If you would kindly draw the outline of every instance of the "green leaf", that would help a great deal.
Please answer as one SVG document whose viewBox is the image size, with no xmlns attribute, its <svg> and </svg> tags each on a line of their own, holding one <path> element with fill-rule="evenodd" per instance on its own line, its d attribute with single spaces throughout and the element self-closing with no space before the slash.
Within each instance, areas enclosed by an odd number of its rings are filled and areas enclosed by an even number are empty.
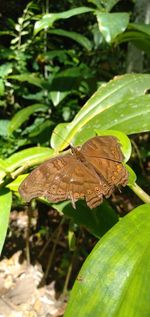
<svg viewBox="0 0 150 317">
<path fill-rule="evenodd" d="M 7 173 L 7 165 L 6 161 L 0 158 L 0 185 L 3 179 Z"/>
<path fill-rule="evenodd" d="M 85 227 L 94 235 L 99 238 L 106 232 L 118 221 L 118 217 L 115 212 L 112 208 L 107 201 L 106 201 L 98 207 L 92 210 L 91 209 L 87 207 L 86 203 L 81 200 L 76 203 L 76 210 L 72 207 L 71 203 L 67 201 L 60 203 L 56 204 L 52 204 L 52 205 L 57 211 L 62 212 L 68 217 L 72 219 L 75 224 L 81 225 Z"/>
<path fill-rule="evenodd" d="M 96 13 L 99 29 L 101 33 L 102 33 L 104 37 L 106 42 L 109 43 L 113 42 L 117 35 L 123 32 L 124 32 L 128 25 L 129 21 L 129 14 L 127 13 L 104 13 L 97 11 L 96 12 Z"/>
<path fill-rule="evenodd" d="M 137 47 L 143 51 L 144 51 L 148 54 L 150 54 L 150 37 L 148 33 L 148 29 L 147 32 L 143 33 L 145 32 L 140 31 L 140 27 L 139 30 L 135 28 L 132 29 L 132 28 L 129 23 L 127 30 L 123 33 L 118 35 L 116 39 L 115 40 L 115 44 L 117 45 L 121 43 L 128 42 L 130 41 L 131 42 Z M 143 28 L 144 30 L 144 27 Z"/>
<path fill-rule="evenodd" d="M 91 8 L 86 7 L 82 6 L 84 7 L 80 7 L 69 10 L 63 12 L 55 13 L 50 13 L 43 16 L 42 19 L 36 22 L 34 28 L 34 35 L 35 35 L 40 31 L 46 28 L 51 27 L 52 27 L 55 21 L 61 19 L 67 19 L 74 16 L 85 13 L 93 11 L 93 9 Z"/>
<path fill-rule="evenodd" d="M 9 183 L 6 187 L 13 191 L 17 192 L 18 190 L 18 188 L 23 180 L 29 175 L 27 174 L 21 174 L 23 175 L 19 175 L 16 179 Z"/>
<path fill-rule="evenodd" d="M 67 138 L 70 131 L 70 129 L 68 123 L 61 123 L 57 125 L 53 131 L 53 133 L 51 139 L 51 147 L 54 149 L 60 148 L 60 144 L 64 143 L 64 142 Z M 65 144 L 63 148 L 67 147 L 71 144 L 72 144 L 69 139 L 68 144 L 66 141 Z"/>
<path fill-rule="evenodd" d="M 0 122 L 0 136 L 7 136 L 8 130 L 8 126 L 10 121 L 6 119 L 1 119 Z"/>
<path fill-rule="evenodd" d="M 75 32 L 72 32 L 60 29 L 53 29 L 51 30 L 50 28 L 49 33 L 52 34 L 60 36 L 64 36 L 69 38 L 75 41 L 85 48 L 85 49 L 90 50 L 92 49 L 92 44 L 88 38 L 84 36 L 79 33 Z"/>
<path fill-rule="evenodd" d="M 119 2 L 119 0 L 88 0 L 88 2 L 90 2 L 96 5 L 100 10 L 104 10 L 105 9 L 106 11 L 110 11 L 113 7 L 115 4 Z"/>
<path fill-rule="evenodd" d="M 12 72 L 13 68 L 12 63 L 6 63 L 0 66 L 0 77 L 4 79 L 5 79 L 8 75 L 9 74 Z"/>
<path fill-rule="evenodd" d="M 129 24 L 128 28 L 131 29 L 133 29 L 144 33 L 148 35 L 149 37 L 150 35 L 150 24 L 144 24 L 140 23 L 142 24 L 138 23 L 129 23 Z"/>
<path fill-rule="evenodd" d="M 134 185 L 136 181 L 137 178 L 135 173 L 131 168 L 131 167 L 126 164 L 126 169 L 127 169 L 129 173 L 128 186 L 130 186 L 130 187 Z"/>
<path fill-rule="evenodd" d="M 86 260 L 79 274 L 72 291 L 69 303 L 66 311 L 64 317 L 76 316 L 81 317 L 107 317 L 105 316 L 114 317 L 134 317 L 149 316 L 150 312 L 150 304 L 149 300 L 150 292 L 150 285 L 149 281 L 150 277 L 150 267 L 149 263 L 150 257 L 150 233 L 150 204 L 146 204 L 138 207 L 121 220 L 108 232 L 102 237 Z"/>
<path fill-rule="evenodd" d="M 23 109 L 22 109 L 15 114 L 10 121 L 8 127 L 8 133 L 11 134 L 15 131 L 27 120 L 28 120 L 29 116 L 35 113 L 35 112 L 42 111 L 43 112 L 47 111 L 48 107 L 47 105 L 43 104 L 35 104 L 30 106 L 29 106 Z"/>
<path fill-rule="evenodd" d="M 60 124 L 56 127 L 52 136 L 51 143 L 52 145 L 56 145 L 57 150 L 62 150 L 72 142 L 73 143 L 75 137 L 80 138 L 80 144 L 84 143 L 89 138 L 94 136 L 96 130 L 106 130 L 108 129 L 119 130 L 127 134 L 130 134 L 142 132 L 150 130 L 150 95 L 145 95 L 146 91 L 150 88 L 150 75 L 146 74 L 127 74 L 115 78 L 106 84 L 100 87 L 81 109 L 70 124 Z M 55 135 L 62 135 L 59 138 Z"/>
<path fill-rule="evenodd" d="M 3 96 L 5 91 L 5 88 L 3 79 L 0 78 L 0 96 Z"/>
<path fill-rule="evenodd" d="M 72 89 L 77 87 L 78 80 L 81 75 L 80 68 L 76 67 L 71 67 L 73 68 L 69 68 L 63 71 L 58 73 L 53 80 L 50 88 L 51 90 L 49 94 L 52 101 L 55 106 L 57 106 L 67 95 L 72 93 Z"/>
<path fill-rule="evenodd" d="M 14 79 L 19 81 L 22 82 L 27 82 L 31 84 L 41 88 L 42 86 L 42 89 L 45 82 L 43 79 L 38 77 L 37 74 L 28 73 L 24 73 L 24 74 L 17 75 L 13 75 L 9 76 L 10 79 Z"/>
<path fill-rule="evenodd" d="M 0 254 L 1 254 L 5 239 L 7 231 L 9 219 L 10 210 L 11 210 L 12 197 L 12 193 L 7 189 L 1 189 L 0 192 Z"/>
<path fill-rule="evenodd" d="M 11 173 L 13 171 L 21 166 L 23 166 L 27 168 L 34 165 L 42 163 L 43 161 L 48 159 L 54 156 L 54 152 L 52 149 L 44 147 L 31 147 L 33 148 L 26 149 L 14 154 L 7 159 L 5 161 L 7 165 L 7 172 Z"/>
</svg>

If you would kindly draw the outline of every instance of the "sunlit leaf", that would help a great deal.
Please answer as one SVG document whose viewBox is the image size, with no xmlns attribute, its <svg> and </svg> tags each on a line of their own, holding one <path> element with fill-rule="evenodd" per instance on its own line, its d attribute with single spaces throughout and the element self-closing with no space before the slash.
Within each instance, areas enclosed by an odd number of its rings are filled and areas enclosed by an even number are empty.
<svg viewBox="0 0 150 317">
<path fill-rule="evenodd" d="M 51 144 L 56 146 L 57 150 L 62 150 L 77 138 L 80 139 L 80 144 L 84 143 L 89 138 L 95 135 L 97 130 L 106 130 L 108 129 L 119 130 L 127 134 L 138 133 L 148 131 L 150 130 L 150 95 L 144 93 L 150 88 L 150 75 L 146 74 L 128 74 L 115 78 L 106 84 L 100 87 L 81 109 L 70 124 L 59 124 L 55 129 L 51 140 Z M 57 136 L 61 134 L 61 138 Z"/>
<path fill-rule="evenodd" d="M 22 181 L 26 178 L 28 174 L 21 174 L 23 175 L 19 175 L 16 179 L 9 183 L 6 187 L 13 191 L 17 192 L 18 190 L 18 188 Z"/>
<path fill-rule="evenodd" d="M 2 250 L 6 235 L 8 226 L 10 210 L 11 210 L 12 197 L 12 193 L 7 189 L 0 189 L 0 255 L 2 251 Z"/>
<path fill-rule="evenodd" d="M 100 32 L 102 33 L 107 43 L 110 43 L 115 39 L 117 35 L 123 32 L 124 32 L 128 25 L 129 21 L 129 14 L 127 13 L 108 13 L 98 12 L 97 10 L 96 14 Z"/>
<path fill-rule="evenodd" d="M 39 164 L 45 160 L 49 159 L 50 157 L 54 156 L 54 150 L 45 147 L 31 147 L 33 148 L 26 149 L 14 154 L 7 159 L 5 160 L 7 165 L 7 171 L 9 172 L 13 172 L 13 171 L 21 166 L 24 166 L 24 169 L 26 169 L 31 166 L 38 164 Z"/>
<path fill-rule="evenodd" d="M 79 317 L 107 317 L 128 317 L 126 316 L 134 317 L 149 316 L 150 312 L 150 304 L 149 300 L 150 292 L 150 285 L 149 281 L 150 277 L 150 267 L 149 263 L 150 257 L 150 250 L 149 246 L 150 242 L 150 204 L 146 204 L 138 207 L 121 220 L 108 232 L 102 237 L 86 260 L 80 272 L 73 288 L 67 309 L 65 313 L 64 317 L 74 316 L 74 314 Z"/>
</svg>

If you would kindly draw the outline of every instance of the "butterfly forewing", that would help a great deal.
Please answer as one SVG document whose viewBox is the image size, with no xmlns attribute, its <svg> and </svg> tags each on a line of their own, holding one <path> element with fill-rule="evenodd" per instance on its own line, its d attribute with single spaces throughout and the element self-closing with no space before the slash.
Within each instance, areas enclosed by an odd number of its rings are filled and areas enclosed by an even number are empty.
<svg viewBox="0 0 150 317">
<path fill-rule="evenodd" d="M 97 136 L 93 138 L 84 143 L 81 148 L 81 151 L 86 158 L 90 157 L 94 157 L 98 159 L 101 158 L 103 158 L 119 162 L 122 162 L 124 157 L 120 149 L 120 145 L 118 142 L 117 138 L 110 136 Z"/>
<path fill-rule="evenodd" d="M 97 136 L 88 141 L 82 146 L 81 151 L 85 157 L 87 161 L 91 164 L 99 175 L 101 177 L 103 176 L 106 182 L 111 186 L 123 185 L 124 187 L 127 183 L 128 179 L 128 173 L 122 163 L 123 159 L 123 155 L 120 148 L 120 145 L 115 137 L 107 136 L 105 136 L 101 137 Z"/>
<path fill-rule="evenodd" d="M 63 174 L 64 176 L 64 168 L 66 172 L 66 167 L 69 166 L 69 162 L 72 158 L 72 154 L 67 154 L 67 155 L 55 157 L 41 164 L 40 166 L 33 170 L 21 184 L 19 188 L 19 192 L 23 198 L 27 201 L 29 201 L 33 198 L 39 197 L 42 196 L 46 197 L 47 193 L 51 190 L 51 195 L 56 196 L 56 192 L 58 192 L 58 183 L 60 186 L 60 181 L 62 177 Z M 67 182 L 65 180 L 65 186 L 64 190 L 65 192 L 67 186 Z M 56 184 L 57 186 L 54 185 Z"/>
</svg>

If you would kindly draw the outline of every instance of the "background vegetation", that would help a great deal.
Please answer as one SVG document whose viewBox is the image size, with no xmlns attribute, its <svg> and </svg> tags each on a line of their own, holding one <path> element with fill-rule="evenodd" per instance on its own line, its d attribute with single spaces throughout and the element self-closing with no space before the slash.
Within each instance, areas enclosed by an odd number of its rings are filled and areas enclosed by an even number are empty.
<svg viewBox="0 0 150 317">
<path fill-rule="evenodd" d="M 3 248 L 10 216 L 10 225 L 1 258 L 11 256 L 18 250 L 22 250 L 29 263 L 41 262 L 44 274 L 41 284 L 56 280 L 56 290 L 66 295 L 67 289 L 71 289 L 83 261 L 87 258 L 75 284 L 65 316 L 108 316 L 126 316 L 124 312 L 131 316 L 148 316 L 150 309 L 147 295 L 150 291 L 148 283 L 148 267 L 149 219 L 150 199 L 148 195 L 150 162 L 149 161 L 150 97 L 149 93 L 150 85 L 150 13 L 148 9 L 148 1 L 89 0 L 81 1 L 22 1 L 18 3 L 10 0 L 1 4 L 0 55 L 0 200 L 0 252 Z M 101 135 L 116 135 L 121 143 L 126 162 L 130 159 L 128 169 L 130 175 L 128 185 L 121 193 L 116 192 L 111 198 L 93 211 L 89 210 L 83 202 L 78 202 L 76 212 L 69 202 L 54 204 L 39 200 L 33 201 L 28 208 L 18 195 L 18 186 L 32 168 L 66 148 L 71 143 L 75 145 L 81 144 L 96 134 Z M 27 226 L 19 228 L 17 220 L 22 218 L 22 210 L 24 215 L 28 215 Z M 146 270 L 147 279 L 143 278 Z M 94 250 L 88 255 L 96 243 Z M 83 298 L 87 300 L 86 306 Z"/>
</svg>

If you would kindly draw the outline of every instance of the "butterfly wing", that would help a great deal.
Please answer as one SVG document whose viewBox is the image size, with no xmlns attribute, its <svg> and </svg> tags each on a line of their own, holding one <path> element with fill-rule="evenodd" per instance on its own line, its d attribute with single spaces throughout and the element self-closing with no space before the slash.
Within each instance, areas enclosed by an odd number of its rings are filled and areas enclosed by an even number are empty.
<svg viewBox="0 0 150 317">
<path fill-rule="evenodd" d="M 121 185 L 125 186 L 127 184 L 128 178 L 128 173 L 122 163 L 124 157 L 121 151 L 117 138 L 110 136 L 98 136 L 91 139 L 85 143 L 83 145 L 81 148 L 81 152 L 89 163 L 91 163 L 94 168 L 99 175 L 104 177 L 105 181 L 113 188 L 113 186 Z"/>
<path fill-rule="evenodd" d="M 88 166 L 78 160 L 76 160 L 76 164 L 70 169 L 69 173 L 69 177 L 70 181 L 68 187 L 68 197 L 66 197 L 72 201 L 73 208 L 74 207 L 75 209 L 75 203 L 78 199 L 82 199 L 85 198 L 88 206 L 91 208 L 94 208 L 98 206 L 103 200 L 103 195 L 108 194 L 108 193 L 110 189 L 108 185 L 101 179 L 99 177 L 95 171 L 91 166 Z"/>
<path fill-rule="evenodd" d="M 31 199 L 36 198 L 42 196 L 47 198 L 49 194 L 50 189 L 51 191 L 51 195 L 54 199 L 55 202 L 55 198 L 56 192 L 56 188 L 57 190 L 58 201 L 65 199 L 66 199 L 67 183 L 69 181 L 66 171 L 68 165 L 73 163 L 72 162 L 72 158 L 73 158 L 71 154 L 67 154 L 63 156 L 59 156 L 46 161 L 32 171 L 27 177 L 21 184 L 19 188 L 19 192 L 22 197 L 23 197 L 25 201 L 29 202 Z M 61 179 L 63 174 L 63 182 Z M 59 187 L 59 192 L 58 190 Z"/>
<path fill-rule="evenodd" d="M 100 180 L 97 174 L 93 169 L 86 166 L 81 162 L 74 156 L 70 154 L 66 154 L 68 155 L 60 156 L 48 160 L 32 171 L 22 183 L 19 188 L 19 192 L 24 199 L 29 202 L 31 199 L 36 198 L 42 196 L 53 202 L 57 202 L 65 200 L 70 199 L 74 208 L 75 208 L 75 202 L 79 199 L 86 199 L 87 204 L 91 209 L 97 206 L 103 201 L 103 195 L 108 191 L 104 185 L 102 180 Z"/>
</svg>

